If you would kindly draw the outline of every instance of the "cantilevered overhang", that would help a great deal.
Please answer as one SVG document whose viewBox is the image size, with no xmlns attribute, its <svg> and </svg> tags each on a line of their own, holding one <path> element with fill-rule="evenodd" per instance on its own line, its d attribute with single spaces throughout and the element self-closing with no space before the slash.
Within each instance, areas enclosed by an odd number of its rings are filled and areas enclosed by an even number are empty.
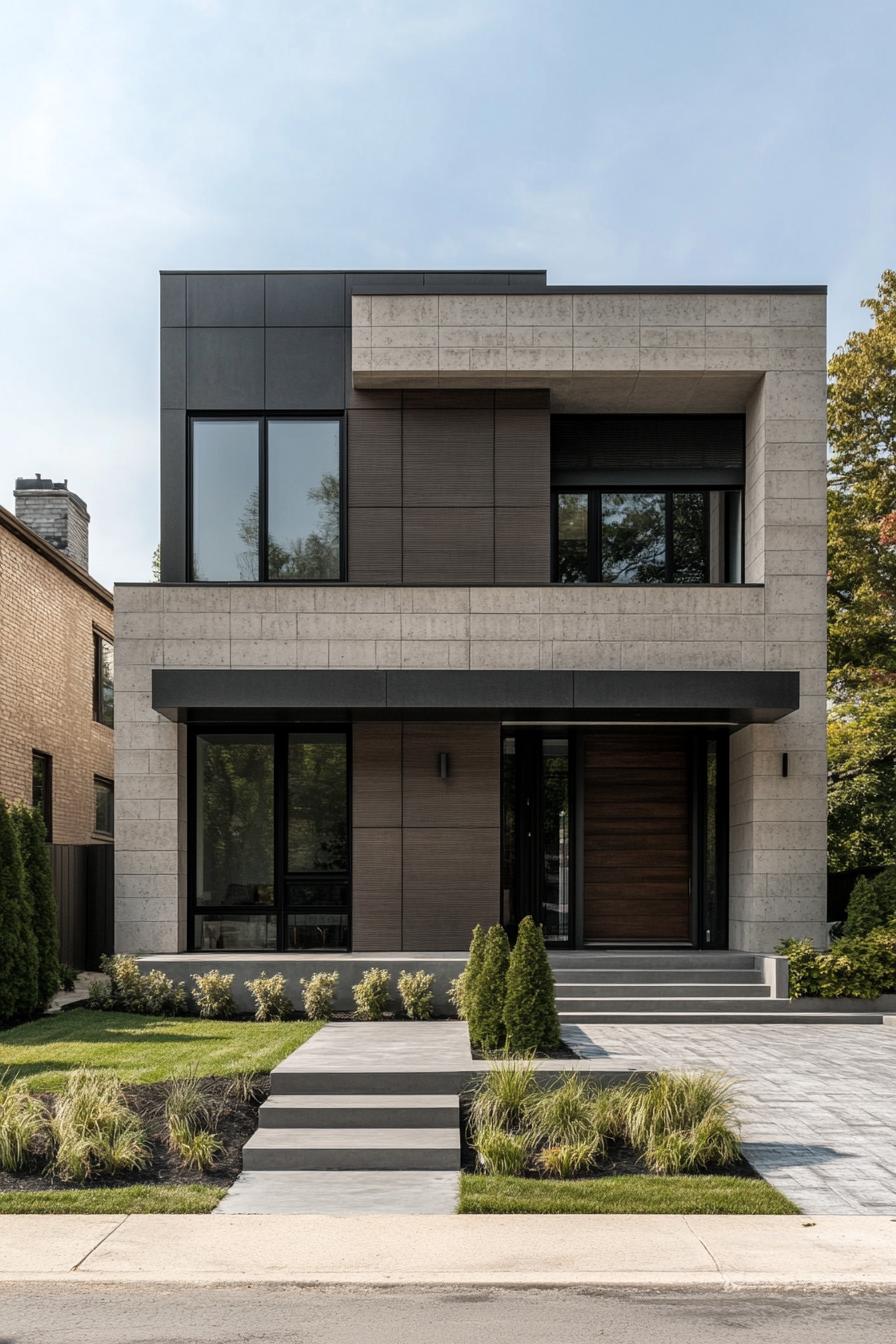
<svg viewBox="0 0 896 1344">
<path fill-rule="evenodd" d="M 218 669 L 153 669 L 152 708 L 174 721 L 257 720 L 349 721 L 359 719 L 495 718 L 514 723 L 561 722 L 689 722 L 736 726 L 777 720 L 799 707 L 799 674 L 795 671 L 496 671 Z"/>
</svg>

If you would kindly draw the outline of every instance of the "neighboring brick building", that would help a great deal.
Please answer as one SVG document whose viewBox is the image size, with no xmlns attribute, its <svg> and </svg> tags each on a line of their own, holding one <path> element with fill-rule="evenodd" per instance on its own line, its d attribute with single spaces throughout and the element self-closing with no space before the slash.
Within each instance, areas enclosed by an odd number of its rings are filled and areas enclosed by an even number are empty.
<svg viewBox="0 0 896 1344">
<path fill-rule="evenodd" d="M 43 805 L 53 843 L 67 845 L 111 840 L 113 807 L 112 656 L 113 596 L 87 573 L 87 513 L 82 501 L 62 484 L 37 479 L 16 481 L 17 517 L 0 507 L 0 797 Z M 22 520 L 22 515 L 47 528 L 53 544 Z"/>
</svg>

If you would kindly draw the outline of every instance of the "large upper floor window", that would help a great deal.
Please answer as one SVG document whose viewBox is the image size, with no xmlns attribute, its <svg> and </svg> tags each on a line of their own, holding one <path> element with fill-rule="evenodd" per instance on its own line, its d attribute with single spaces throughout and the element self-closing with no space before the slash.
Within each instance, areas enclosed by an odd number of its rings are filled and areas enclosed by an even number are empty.
<svg viewBox="0 0 896 1344">
<path fill-rule="evenodd" d="M 342 478 L 342 426 L 338 417 L 194 418 L 191 423 L 191 578 L 198 581 L 338 581 L 343 577 Z"/>
<path fill-rule="evenodd" d="M 732 416 L 561 416 L 552 417 L 552 479 L 554 508 L 553 579 L 565 583 L 661 584 L 739 583 L 743 581 L 742 536 L 744 462 L 742 417 Z"/>
</svg>

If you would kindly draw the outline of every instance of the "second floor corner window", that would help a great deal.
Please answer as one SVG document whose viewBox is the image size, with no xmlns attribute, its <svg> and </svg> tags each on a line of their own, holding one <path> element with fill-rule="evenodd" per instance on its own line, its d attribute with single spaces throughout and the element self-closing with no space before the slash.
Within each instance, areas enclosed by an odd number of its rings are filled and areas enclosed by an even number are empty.
<svg viewBox="0 0 896 1344">
<path fill-rule="evenodd" d="M 94 777 L 95 820 L 94 829 L 97 834 L 112 836 L 114 832 L 114 786 L 111 781 L 98 777 Z"/>
<path fill-rule="evenodd" d="M 110 728 L 114 727 L 114 655 L 112 641 L 100 632 L 94 631 L 94 663 L 93 698 L 94 720 Z"/>
<path fill-rule="evenodd" d="M 266 418 L 197 418 L 192 421 L 192 579 L 199 581 L 339 581 L 342 576 L 342 526 L 341 421 L 334 417 L 274 417 Z"/>
</svg>

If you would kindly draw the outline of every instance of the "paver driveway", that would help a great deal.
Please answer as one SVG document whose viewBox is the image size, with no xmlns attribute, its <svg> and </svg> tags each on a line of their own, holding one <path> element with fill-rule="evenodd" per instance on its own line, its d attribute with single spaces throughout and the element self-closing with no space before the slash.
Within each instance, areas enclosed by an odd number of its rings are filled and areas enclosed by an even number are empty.
<svg viewBox="0 0 896 1344">
<path fill-rule="evenodd" d="M 565 1027 L 563 1037 L 583 1058 L 602 1059 L 621 1068 L 719 1069 L 735 1078 L 746 1154 L 754 1168 L 810 1215 L 865 1213 L 896 1216 L 896 1028 L 885 1026 L 772 1024 L 766 1025 L 644 1025 L 610 1024 Z"/>
</svg>

